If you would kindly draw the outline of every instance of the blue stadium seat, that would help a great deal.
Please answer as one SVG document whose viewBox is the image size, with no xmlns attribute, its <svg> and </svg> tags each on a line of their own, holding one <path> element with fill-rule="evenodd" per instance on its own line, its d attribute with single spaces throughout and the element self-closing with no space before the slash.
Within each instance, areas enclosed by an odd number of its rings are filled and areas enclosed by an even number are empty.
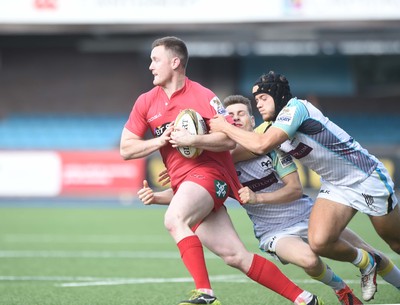
<svg viewBox="0 0 400 305">
<path fill-rule="evenodd" d="M 38 149 L 73 150 L 108 150 L 117 148 L 119 144 L 120 135 L 126 119 L 126 115 L 45 115 L 41 114 L 35 115 L 16 114 L 5 118 L 0 121 L 0 149 Z"/>
<path fill-rule="evenodd" d="M 127 118 L 126 114 L 116 115 L 77 115 L 54 114 L 50 115 L 40 114 L 13 114 L 0 121 L 0 149 L 41 149 L 64 150 L 105 150 L 116 149 L 119 145 L 120 135 Z M 400 120 L 396 114 L 381 114 L 377 115 L 363 114 L 333 114 L 328 117 L 343 128 L 352 136 L 363 145 L 378 144 L 400 144 Z"/>
</svg>

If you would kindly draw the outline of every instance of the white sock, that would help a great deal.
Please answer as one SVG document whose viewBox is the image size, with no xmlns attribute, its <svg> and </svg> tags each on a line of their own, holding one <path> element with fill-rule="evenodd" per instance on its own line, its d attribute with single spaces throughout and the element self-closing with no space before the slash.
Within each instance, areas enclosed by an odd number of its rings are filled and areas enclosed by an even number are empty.
<svg viewBox="0 0 400 305">
<path fill-rule="evenodd" d="M 389 283 L 395 287 L 400 290 L 400 271 L 398 267 L 390 260 L 389 259 L 389 263 L 387 267 L 386 267 L 382 270 L 378 271 L 378 273 L 385 281 Z"/>
<path fill-rule="evenodd" d="M 317 277 L 313 277 L 314 279 L 319 281 L 331 287 L 333 290 L 338 291 L 346 287 L 346 285 L 342 279 L 334 273 L 332 269 L 327 265 L 324 262 L 324 270 L 321 275 Z"/>
<path fill-rule="evenodd" d="M 294 302 L 295 305 L 299 305 L 303 303 L 303 304 L 305 303 L 307 304 L 312 301 L 312 300 L 314 296 L 313 294 L 309 292 L 304 290 L 296 299 Z"/>
<path fill-rule="evenodd" d="M 201 288 L 197 289 L 197 290 L 203 293 L 207 294 L 211 296 L 215 296 L 213 291 L 212 289 Z"/>
<path fill-rule="evenodd" d="M 356 259 L 351 263 L 354 264 L 356 266 L 358 266 L 361 262 L 363 257 L 363 253 L 362 250 L 357 248 L 357 255 Z"/>
<path fill-rule="evenodd" d="M 352 263 L 360 269 L 361 273 L 366 274 L 370 271 L 374 264 L 374 258 L 371 254 L 366 251 L 362 249 L 357 249 L 357 258 Z M 359 258 L 360 256 L 361 254 L 361 259 Z"/>
</svg>

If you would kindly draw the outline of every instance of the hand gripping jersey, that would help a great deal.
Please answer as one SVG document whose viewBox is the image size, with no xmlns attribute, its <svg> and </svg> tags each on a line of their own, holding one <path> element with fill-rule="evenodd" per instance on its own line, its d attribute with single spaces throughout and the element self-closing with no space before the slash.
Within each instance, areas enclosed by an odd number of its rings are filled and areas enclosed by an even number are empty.
<svg viewBox="0 0 400 305">
<path fill-rule="evenodd" d="M 264 192 L 272 192 L 282 188 L 284 184 L 281 178 L 295 171 L 296 167 L 290 155 L 277 153 L 275 150 L 265 155 L 250 160 L 238 162 L 235 165 L 238 176 L 240 181 L 244 186 L 248 186 L 251 190 L 257 193 Z M 274 234 L 297 223 L 308 219 L 312 208 L 313 202 L 310 197 L 303 195 L 303 197 L 290 203 L 274 204 L 248 204 L 242 205 L 246 210 L 253 224 L 256 237 L 261 240 L 263 235 L 268 234 Z"/>
<path fill-rule="evenodd" d="M 272 126 L 282 129 L 289 136 L 289 140 L 285 141 L 279 148 L 285 152 L 300 160 L 302 164 L 313 170 L 324 179 L 335 185 L 349 186 L 364 181 L 378 166 L 383 166 L 379 160 L 365 149 L 347 133 L 327 118 L 315 107 L 310 103 L 304 100 L 300 100 L 293 97 L 278 115 Z"/>
<path fill-rule="evenodd" d="M 208 124 L 209 120 L 217 114 L 227 114 L 222 104 L 212 91 L 186 78 L 184 87 L 175 92 L 169 99 L 163 89 L 158 86 L 140 96 L 135 103 L 128 120 L 125 125 L 127 129 L 136 135 L 144 138 L 146 131 L 150 129 L 154 137 L 158 137 L 162 135 L 171 122 L 175 120 L 180 111 L 189 108 L 196 110 L 205 120 Z M 171 185 L 175 192 L 177 187 L 183 180 L 189 171 L 195 168 L 212 168 L 217 169 L 234 192 L 237 199 L 237 189 L 241 187 L 237 178 L 230 151 L 218 152 L 204 151 L 198 158 L 192 159 L 185 158 L 174 148 L 169 144 L 161 148 L 160 152 L 165 166 L 171 179 Z"/>
</svg>

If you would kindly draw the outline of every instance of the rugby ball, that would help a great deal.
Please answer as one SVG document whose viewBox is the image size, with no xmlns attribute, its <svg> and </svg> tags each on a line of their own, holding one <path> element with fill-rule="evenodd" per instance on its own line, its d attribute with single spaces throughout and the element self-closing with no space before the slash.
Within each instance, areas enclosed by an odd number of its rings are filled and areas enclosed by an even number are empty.
<svg viewBox="0 0 400 305">
<path fill-rule="evenodd" d="M 184 128 L 189 131 L 190 134 L 195 135 L 201 135 L 207 133 L 207 127 L 205 121 L 199 113 L 192 109 L 185 109 L 180 112 L 176 118 L 174 124 L 175 126 Z M 177 149 L 180 153 L 184 157 L 189 159 L 198 157 L 202 152 L 203 150 L 195 147 L 185 146 L 177 147 Z"/>
</svg>

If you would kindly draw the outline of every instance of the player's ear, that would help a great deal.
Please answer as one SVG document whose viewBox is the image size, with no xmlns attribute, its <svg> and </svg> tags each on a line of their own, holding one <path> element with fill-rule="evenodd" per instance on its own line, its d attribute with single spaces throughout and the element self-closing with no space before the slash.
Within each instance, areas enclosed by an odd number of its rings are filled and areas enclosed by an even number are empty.
<svg viewBox="0 0 400 305">
<path fill-rule="evenodd" d="M 250 116 L 252 128 L 255 128 L 255 119 L 253 115 Z"/>
<path fill-rule="evenodd" d="M 179 58 L 180 57 L 173 57 L 172 60 L 172 68 L 175 70 L 179 68 L 181 62 Z"/>
</svg>

